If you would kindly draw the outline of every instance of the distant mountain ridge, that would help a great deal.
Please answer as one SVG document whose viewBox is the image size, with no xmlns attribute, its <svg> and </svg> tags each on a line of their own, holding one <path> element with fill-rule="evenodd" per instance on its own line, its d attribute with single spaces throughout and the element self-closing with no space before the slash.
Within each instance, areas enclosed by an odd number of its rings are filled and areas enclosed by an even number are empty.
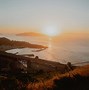
<svg viewBox="0 0 89 90">
<path fill-rule="evenodd" d="M 19 36 L 47 36 L 45 34 L 34 32 L 26 32 L 17 34 L 15 35 Z"/>
</svg>

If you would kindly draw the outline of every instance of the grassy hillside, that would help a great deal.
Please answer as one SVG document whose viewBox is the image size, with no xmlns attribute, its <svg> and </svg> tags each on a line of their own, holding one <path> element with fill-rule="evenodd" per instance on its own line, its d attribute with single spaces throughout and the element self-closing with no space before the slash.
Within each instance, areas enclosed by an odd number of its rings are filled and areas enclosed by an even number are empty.
<svg viewBox="0 0 89 90">
<path fill-rule="evenodd" d="M 64 64 L 63 64 L 56 62 L 48 61 L 37 58 L 28 58 L 23 56 L 17 55 L 12 54 L 4 52 L 0 52 L 0 90 L 3 90 L 5 87 L 5 90 L 21 90 L 19 89 L 23 90 L 21 89 L 25 90 L 23 88 L 27 89 L 28 85 L 32 84 L 31 83 L 33 84 L 42 82 L 45 83 L 42 81 L 46 81 L 52 79 L 55 75 L 60 74 L 62 74 L 68 71 L 68 67 Z M 25 64 L 23 63 L 27 64 L 27 67 L 23 65 Z"/>
<path fill-rule="evenodd" d="M 27 89 L 30 90 L 89 90 L 89 65 L 85 66 L 83 66 L 76 69 L 72 71 L 68 72 L 64 74 L 58 74 L 54 75 L 51 79 L 44 81 L 42 81 L 38 83 L 34 83 L 28 84 Z"/>
<path fill-rule="evenodd" d="M 48 61 L 37 58 L 29 58 L 18 55 L 11 54 L 3 52 L 0 52 L 0 90 L 89 90 L 89 65 L 78 67 L 74 67 L 73 65 L 71 71 L 67 66 L 66 64 L 62 64 L 55 62 Z M 20 61 L 27 62 L 27 67 L 24 66 Z"/>
<path fill-rule="evenodd" d="M 64 74 L 61 74 L 58 72 L 59 73 L 55 72 L 45 73 L 41 72 L 34 74 L 29 74 L 31 75 L 25 74 L 17 74 L 17 76 L 13 75 L 15 76 L 6 77 L 4 76 L 0 76 L 0 90 L 3 90 L 4 87 L 4 90 L 89 90 L 89 65 L 86 66 L 80 67 L 72 71 L 68 72 Z"/>
</svg>

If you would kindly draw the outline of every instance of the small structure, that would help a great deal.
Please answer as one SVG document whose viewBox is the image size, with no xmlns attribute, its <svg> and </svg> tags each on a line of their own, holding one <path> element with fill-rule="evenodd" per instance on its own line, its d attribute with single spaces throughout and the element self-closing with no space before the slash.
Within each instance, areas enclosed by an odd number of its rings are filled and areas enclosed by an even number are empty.
<svg viewBox="0 0 89 90">
<path fill-rule="evenodd" d="M 36 55 L 35 60 L 38 60 L 40 58 L 37 56 Z"/>
<path fill-rule="evenodd" d="M 72 70 L 72 67 L 71 62 L 68 62 L 67 65 L 68 69 L 71 70 Z"/>
</svg>

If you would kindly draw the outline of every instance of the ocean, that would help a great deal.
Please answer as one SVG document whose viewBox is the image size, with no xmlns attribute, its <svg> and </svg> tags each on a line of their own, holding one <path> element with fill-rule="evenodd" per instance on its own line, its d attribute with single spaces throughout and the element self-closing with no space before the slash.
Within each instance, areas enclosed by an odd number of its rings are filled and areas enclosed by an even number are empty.
<svg viewBox="0 0 89 90">
<path fill-rule="evenodd" d="M 70 63 L 78 65 L 77 64 L 83 65 L 81 64 L 87 64 L 89 61 L 89 38 L 83 39 L 67 40 L 67 41 L 63 39 L 62 41 L 59 36 L 59 40 L 58 37 L 56 41 L 56 39 L 41 37 L 33 36 L 35 37 L 31 36 L 24 36 L 8 35 L 0 35 L 0 37 L 5 37 L 11 40 L 21 41 L 25 41 L 33 44 L 36 44 L 48 46 L 48 48 L 44 50 L 37 52 L 33 51 L 38 49 L 27 48 L 19 49 L 19 48 L 6 51 L 6 52 L 10 53 L 14 53 L 18 52 L 18 55 L 29 54 L 34 54 L 35 56 L 39 56 L 39 58 L 47 60 L 54 61 L 62 63 L 72 62 Z"/>
</svg>

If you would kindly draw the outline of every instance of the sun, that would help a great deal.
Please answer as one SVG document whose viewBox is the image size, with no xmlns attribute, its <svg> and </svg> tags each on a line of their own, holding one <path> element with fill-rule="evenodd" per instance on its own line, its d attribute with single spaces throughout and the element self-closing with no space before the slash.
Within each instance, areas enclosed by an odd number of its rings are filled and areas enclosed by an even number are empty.
<svg viewBox="0 0 89 90">
<path fill-rule="evenodd" d="M 48 36 L 53 37 L 53 36 L 57 36 L 60 32 L 57 28 L 58 27 L 48 26 L 50 27 L 45 27 L 42 32 Z"/>
</svg>

